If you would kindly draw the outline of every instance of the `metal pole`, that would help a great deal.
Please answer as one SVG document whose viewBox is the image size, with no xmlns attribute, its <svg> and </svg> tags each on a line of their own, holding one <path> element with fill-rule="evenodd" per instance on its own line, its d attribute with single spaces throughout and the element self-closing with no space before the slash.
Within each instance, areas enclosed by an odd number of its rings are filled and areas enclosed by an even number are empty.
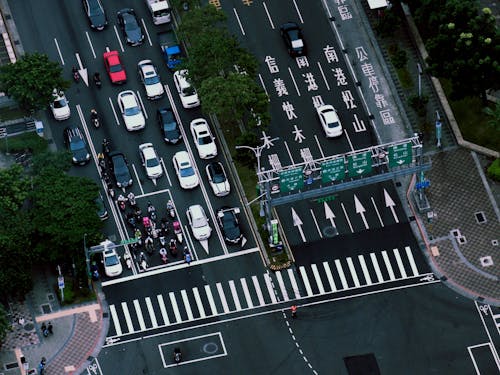
<svg viewBox="0 0 500 375">
<path fill-rule="evenodd" d="M 436 131 L 437 147 L 440 148 L 442 147 L 441 142 L 442 129 L 442 125 L 440 117 L 439 111 L 436 111 L 436 121 L 435 125 L 436 127 Z"/>
</svg>

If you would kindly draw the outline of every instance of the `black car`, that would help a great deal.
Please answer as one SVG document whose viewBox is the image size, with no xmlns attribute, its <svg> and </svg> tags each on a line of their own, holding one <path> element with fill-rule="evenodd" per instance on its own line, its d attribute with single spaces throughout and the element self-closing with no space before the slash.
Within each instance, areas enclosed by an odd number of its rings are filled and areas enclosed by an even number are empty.
<svg viewBox="0 0 500 375">
<path fill-rule="evenodd" d="M 66 127 L 63 132 L 64 142 L 67 148 L 72 154 L 72 162 L 77 165 L 84 165 L 89 162 L 90 158 L 90 154 L 84 137 L 79 128 L 75 127 L 74 128 Z"/>
<path fill-rule="evenodd" d="M 109 157 L 111 168 L 115 177 L 116 183 L 119 188 L 124 188 L 132 185 L 133 181 L 131 175 L 128 165 L 128 163 L 123 153 L 118 151 L 114 151 L 109 153 Z"/>
<path fill-rule="evenodd" d="M 231 244 L 237 244 L 242 240 L 243 236 L 240 229 L 238 220 L 237 216 L 240 212 L 239 208 L 221 207 L 217 212 L 217 218 L 218 222 L 223 234 L 225 241 Z"/>
<path fill-rule="evenodd" d="M 107 211 L 105 206 L 103 197 L 101 193 L 99 193 L 98 197 L 95 199 L 96 209 L 97 216 L 103 221 L 108 219 L 109 217 L 108 211 Z"/>
<path fill-rule="evenodd" d="M 289 55 L 293 57 L 300 56 L 304 56 L 307 54 L 307 50 L 305 42 L 300 27 L 294 22 L 290 22 L 283 24 L 280 28 L 281 35 L 284 41 L 288 51 Z"/>
<path fill-rule="evenodd" d="M 162 108 L 157 110 L 157 121 L 166 143 L 176 144 L 182 139 L 182 135 L 180 131 L 179 126 L 177 122 L 173 112 L 171 108 Z"/>
<path fill-rule="evenodd" d="M 103 30 L 107 26 L 108 22 L 104 9 L 102 5 L 101 0 L 82 0 L 83 7 L 86 14 L 88 18 L 91 28 L 98 30 Z"/>
<path fill-rule="evenodd" d="M 134 46 L 137 46 L 143 43 L 144 37 L 141 26 L 140 26 L 134 10 L 130 8 L 126 8 L 117 12 L 117 19 L 120 26 L 123 34 L 126 39 L 127 44 Z"/>
</svg>

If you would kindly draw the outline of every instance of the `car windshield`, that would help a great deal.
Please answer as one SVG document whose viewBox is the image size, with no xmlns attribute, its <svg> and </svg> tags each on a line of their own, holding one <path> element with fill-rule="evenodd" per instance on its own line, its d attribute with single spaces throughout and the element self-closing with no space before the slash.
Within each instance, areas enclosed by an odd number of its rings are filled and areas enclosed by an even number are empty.
<svg viewBox="0 0 500 375">
<path fill-rule="evenodd" d="M 174 122 L 170 122 L 168 123 L 164 123 L 164 130 L 167 131 L 176 131 L 177 129 L 177 124 Z"/>
<path fill-rule="evenodd" d="M 102 14 L 103 13 L 100 6 L 99 2 L 96 0 L 90 0 L 89 3 L 89 12 L 90 16 L 98 16 Z"/>
<path fill-rule="evenodd" d="M 105 266 L 109 267 L 110 266 L 114 266 L 119 264 L 120 262 L 119 258 L 115 255 L 111 255 L 113 256 L 106 256 L 105 259 Z"/>
<path fill-rule="evenodd" d="M 150 73 L 150 76 L 146 75 L 144 80 L 146 85 L 152 85 L 156 84 L 160 82 L 159 76 L 153 73 Z"/>
<path fill-rule="evenodd" d="M 214 174 L 213 178 L 213 182 L 216 183 L 221 183 L 225 182 L 226 179 L 225 178 L 223 174 Z"/>
<path fill-rule="evenodd" d="M 70 143 L 70 147 L 71 151 L 76 151 L 81 150 L 85 148 L 85 143 L 80 139 L 73 138 L 72 142 Z"/>
<path fill-rule="evenodd" d="M 125 108 L 124 114 L 127 116 L 132 116 L 136 115 L 140 113 L 140 111 L 139 107 L 135 106 L 136 107 Z"/>
<path fill-rule="evenodd" d="M 185 96 L 190 96 L 195 94 L 196 93 L 193 87 L 191 86 L 187 86 L 182 89 L 182 94 Z"/>
<path fill-rule="evenodd" d="M 193 218 L 193 227 L 196 228 L 205 227 L 207 224 L 206 218 L 202 216 L 201 217 Z"/>
<path fill-rule="evenodd" d="M 194 170 L 191 166 L 183 167 L 181 165 L 180 172 L 181 177 L 189 177 L 195 175 Z"/>
<path fill-rule="evenodd" d="M 212 143 L 212 139 L 211 136 L 207 135 L 198 138 L 198 143 L 201 145 L 206 145 Z"/>
<path fill-rule="evenodd" d="M 67 106 L 67 102 L 64 98 L 60 98 L 62 99 L 56 100 L 53 103 L 54 108 L 59 109 L 57 108 L 62 108 Z"/>
<path fill-rule="evenodd" d="M 117 65 L 111 65 L 110 68 L 109 67 L 111 73 L 114 73 L 119 72 L 123 69 L 122 68 L 120 64 L 115 64 Z"/>
<path fill-rule="evenodd" d="M 289 33 L 290 38 L 292 41 L 295 40 L 300 39 L 299 35 L 299 31 L 296 29 L 290 29 L 292 30 L 288 30 L 288 35 Z"/>
<path fill-rule="evenodd" d="M 123 17 L 125 28 L 126 31 L 134 31 L 138 29 L 138 25 L 135 19 L 132 15 L 126 14 Z"/>
<path fill-rule="evenodd" d="M 224 228 L 227 229 L 231 229 L 237 227 L 236 222 L 232 216 L 231 214 L 225 214 L 224 217 Z"/>
<path fill-rule="evenodd" d="M 155 167 L 159 165 L 159 162 L 157 158 L 155 157 L 156 158 L 147 159 L 146 162 L 146 167 L 151 168 L 151 167 Z"/>
</svg>

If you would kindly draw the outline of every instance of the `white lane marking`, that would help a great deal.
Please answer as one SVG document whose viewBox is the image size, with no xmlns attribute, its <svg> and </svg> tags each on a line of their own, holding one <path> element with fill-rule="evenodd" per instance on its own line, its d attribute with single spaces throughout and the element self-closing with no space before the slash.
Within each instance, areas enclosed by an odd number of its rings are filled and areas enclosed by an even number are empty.
<svg viewBox="0 0 500 375">
<path fill-rule="evenodd" d="M 491 308 L 489 308 L 489 305 L 484 305 L 483 303 L 480 307 L 477 301 L 473 301 L 479 314 L 484 328 L 486 332 L 489 339 L 489 343 L 491 344 L 492 352 L 493 355 L 497 364 L 497 367 L 500 362 L 499 358 L 498 353 L 495 346 L 493 345 L 493 341 L 490 334 L 489 330 L 485 322 L 483 314 L 481 311 L 481 307 L 484 306 L 488 306 L 490 314 L 492 313 Z"/>
<path fill-rule="evenodd" d="M 233 8 L 233 11 L 235 16 L 237 20 L 242 34 L 245 35 L 245 32 L 242 25 L 238 14 L 235 8 Z"/>
<path fill-rule="evenodd" d="M 354 151 L 354 148 L 349 136 L 348 131 L 347 133 L 347 129 L 344 128 L 344 132 L 345 134 L 351 149 L 351 151 Z"/>
<path fill-rule="evenodd" d="M 142 187 L 142 183 L 141 185 L 140 180 L 136 169 L 134 164 L 132 162 L 132 168 L 134 172 L 134 174 L 136 178 L 140 188 L 142 196 L 143 194 L 144 196 L 144 191 Z"/>
<path fill-rule="evenodd" d="M 301 23 L 303 24 L 304 22 L 302 16 L 295 0 L 293 0 L 294 5 L 299 17 Z"/>
<path fill-rule="evenodd" d="M 411 269 L 412 269 L 413 276 L 418 276 L 419 274 L 419 272 L 415 262 L 411 250 L 412 249 L 408 246 L 406 246 L 405 249 L 407 256 L 407 257 L 409 260 Z"/>
<path fill-rule="evenodd" d="M 295 163 L 290 150 L 288 145 L 286 141 L 284 141 L 284 144 L 287 151 L 289 157 L 292 163 L 292 164 L 296 164 Z"/>
<path fill-rule="evenodd" d="M 340 278 L 343 289 L 348 289 L 348 285 L 343 271 L 342 266 L 339 259 L 337 259 L 335 260 L 335 264 L 337 271 L 337 272 Z"/>
<path fill-rule="evenodd" d="M 176 322 L 179 323 L 182 321 L 180 313 L 177 302 L 175 296 L 174 292 L 169 292 L 169 297 L 174 314 Z"/>
<path fill-rule="evenodd" d="M 367 284 L 368 285 L 373 285 L 367 266 L 363 255 L 358 255 L 358 259 L 362 269 L 365 280 Z"/>
<path fill-rule="evenodd" d="M 395 255 L 398 267 L 400 271 L 402 278 L 407 278 L 407 274 L 403 264 L 402 260 L 400 256 L 399 251 L 397 248 L 394 248 L 393 251 Z"/>
<path fill-rule="evenodd" d="M 242 309 L 238 296 L 235 284 L 233 280 L 229 280 L 229 285 L 234 303 L 237 311 L 243 310 Z"/>
<path fill-rule="evenodd" d="M 276 275 L 279 286 L 280 289 L 284 300 L 287 301 L 289 300 L 288 294 L 286 290 L 282 275 L 281 276 L 281 271 L 276 271 L 275 275 Z"/>
<path fill-rule="evenodd" d="M 274 24 L 272 20 L 269 12 L 265 2 L 263 0 L 263 5 L 269 21 L 272 28 L 272 29 L 276 29 L 275 28 Z"/>
<path fill-rule="evenodd" d="M 205 318 L 206 316 L 206 314 L 202 302 L 199 291 L 197 287 L 193 287 L 195 288 L 192 288 L 193 293 L 196 303 L 198 310 L 200 314 L 200 318 Z"/>
<path fill-rule="evenodd" d="M 187 294 L 186 290 L 184 289 L 183 288 L 180 292 L 188 319 L 188 321 L 192 321 L 194 318 L 192 311 Z"/>
<path fill-rule="evenodd" d="M 116 111 L 113 104 L 111 97 L 108 97 L 109 102 L 113 112 L 117 126 L 120 126 L 120 122 Z"/>
<path fill-rule="evenodd" d="M 311 267 L 316 283 L 318 287 L 319 292 L 321 295 L 325 294 L 325 290 L 316 264 L 312 264 Z"/>
<path fill-rule="evenodd" d="M 269 95 L 264 83 L 263 79 L 260 73 L 258 74 L 259 76 L 260 81 L 261 83 L 261 87 L 262 85 L 264 92 L 265 90 L 266 95 L 268 98 L 269 100 Z"/>
<path fill-rule="evenodd" d="M 122 42 L 115 24 L 113 27 L 120 46 L 121 51 L 124 52 L 124 50 Z"/>
<path fill-rule="evenodd" d="M 54 38 L 54 43 L 55 41 L 56 48 L 58 52 L 60 60 L 61 60 L 61 63 L 64 67 L 65 63 L 65 62 L 62 55 L 58 42 L 56 38 Z"/>
<path fill-rule="evenodd" d="M 331 12 L 326 2 L 326 0 L 322 0 L 323 4 L 327 11 L 329 18 L 333 17 L 332 16 Z"/>
<path fill-rule="evenodd" d="M 254 307 L 250 294 L 247 284 L 246 279 L 244 278 L 240 278 L 240 281 L 244 294 L 247 305 L 248 308 L 252 308 Z"/>
<path fill-rule="evenodd" d="M 309 280 L 304 266 L 300 266 L 299 269 L 300 275 L 301 273 L 302 280 L 306 289 L 307 296 L 309 297 L 313 296 L 313 293 Z"/>
<path fill-rule="evenodd" d="M 314 213 L 312 209 L 310 209 L 310 212 L 314 222 L 317 230 L 320 237 L 320 238 L 324 238 L 323 237 L 321 230 L 319 226 L 316 218 Z"/>
<path fill-rule="evenodd" d="M 261 290 L 259 282 L 257 276 L 253 275 L 255 276 L 252 276 L 252 281 L 259 301 L 259 306 L 261 306 L 265 305 L 265 301 L 263 297 L 262 290 Z"/>
<path fill-rule="evenodd" d="M 330 286 L 331 292 L 335 292 L 337 290 L 332 273 L 329 265 L 327 261 L 326 261 L 322 263 Z"/>
<path fill-rule="evenodd" d="M 204 286 L 206 295 L 209 303 L 212 315 L 216 315 L 218 314 L 215 302 L 212 294 L 211 289 L 209 285 L 206 285 Z"/>
<path fill-rule="evenodd" d="M 135 332 L 134 331 L 134 329 L 130 313 L 126 302 L 122 302 L 121 304 L 124 316 L 126 321 L 128 332 L 129 333 Z"/>
<path fill-rule="evenodd" d="M 136 298 L 135 300 L 134 298 L 133 303 L 138 321 L 139 322 L 140 330 L 142 331 L 146 330 L 146 327 L 142 312 L 139 302 Z"/>
<path fill-rule="evenodd" d="M 293 270 L 290 268 L 288 268 L 287 271 L 289 279 L 291 283 L 295 298 L 298 299 L 301 297 L 300 294 L 298 284 L 297 284 Z"/>
<path fill-rule="evenodd" d="M 148 117 L 149 119 L 148 114 L 144 105 L 141 94 L 140 93 L 138 89 L 136 92 L 139 99 L 140 104 L 143 112 L 147 121 Z"/>
<path fill-rule="evenodd" d="M 199 259 L 197 255 L 193 241 L 191 237 L 190 231 L 186 224 L 185 226 L 184 224 L 184 233 L 185 233 L 187 238 L 190 245 L 190 250 L 193 254 L 194 252 L 194 259 L 195 261 L 199 261 Z"/>
<path fill-rule="evenodd" d="M 145 300 L 146 304 L 153 328 L 157 328 L 158 326 L 157 320 L 155 315 L 152 303 L 150 297 L 146 297 Z"/>
<path fill-rule="evenodd" d="M 341 203 L 341 206 L 343 210 L 345 216 L 349 226 L 352 233 L 354 233 L 354 231 L 351 223 L 348 216 L 347 212 L 343 203 Z"/>
<path fill-rule="evenodd" d="M 95 60 L 96 57 L 96 54 L 92 43 L 90 39 L 89 33 L 86 30 L 86 36 L 91 49 L 91 51 Z"/>
<path fill-rule="evenodd" d="M 384 281 L 383 278 L 382 273 L 380 269 L 376 255 L 374 253 L 370 253 L 370 257 L 376 274 L 377 275 L 378 283 L 382 283 Z"/>
<path fill-rule="evenodd" d="M 353 280 L 355 285 L 355 287 L 360 287 L 360 283 L 351 257 L 347 257 L 346 260 Z"/>
<path fill-rule="evenodd" d="M 111 315 L 117 336 L 121 336 L 122 335 L 122 331 L 120 323 L 118 317 L 115 305 L 113 304 L 109 306 L 109 307 Z"/>
<path fill-rule="evenodd" d="M 263 275 L 267 289 L 269 295 L 273 304 L 276 304 L 277 302 L 276 296 L 273 289 L 272 284 L 272 282 L 270 277 L 267 273 Z"/>
<path fill-rule="evenodd" d="M 392 281 L 396 279 L 393 271 L 392 266 L 389 259 L 386 251 L 382 251 L 382 255 L 384 262 L 385 265 L 389 275 L 390 280 Z"/>
<path fill-rule="evenodd" d="M 321 154 L 322 158 L 325 158 L 325 155 L 322 148 L 318 138 L 317 135 L 314 135 L 314 137 L 316 141 L 318 148 Z"/>
<path fill-rule="evenodd" d="M 171 179 L 170 179 L 168 171 L 164 162 L 163 158 L 160 158 L 160 164 L 161 164 L 166 177 L 167 177 L 168 182 L 170 187 L 172 187 Z"/>
<path fill-rule="evenodd" d="M 216 283 L 217 290 L 219 294 L 220 300 L 223 306 L 224 313 L 229 313 L 230 310 L 229 309 L 222 285 L 219 281 L 218 283 Z"/>
<path fill-rule="evenodd" d="M 162 316 L 162 318 L 165 326 L 170 324 L 166 308 L 163 297 L 160 293 L 157 297 L 158 302 Z"/>
<path fill-rule="evenodd" d="M 152 46 L 153 46 L 150 36 L 149 32 L 146 26 L 145 22 L 143 18 L 141 18 L 141 21 L 142 23 L 147 36 L 148 41 L 151 47 Z"/>
<path fill-rule="evenodd" d="M 382 220 L 381 216 L 374 200 L 373 197 L 369 197 L 371 198 L 371 201 L 374 207 L 377 214 L 377 216 L 382 227 L 384 227 L 384 224 Z"/>
<path fill-rule="evenodd" d="M 318 61 L 317 63 L 320 71 L 323 78 L 328 91 L 330 91 L 330 87 L 328 83 L 325 75 L 320 62 Z"/>
<path fill-rule="evenodd" d="M 488 346 L 492 352 L 492 353 L 494 357 L 494 352 L 492 346 L 490 342 L 486 342 L 488 343 L 479 344 L 471 346 L 468 346 L 467 349 L 474 367 L 477 375 L 481 375 L 481 374 L 480 370 L 477 364 L 473 354 L 472 351 L 474 349 L 485 346 Z"/>
<path fill-rule="evenodd" d="M 293 82 L 298 95 L 299 96 L 301 96 L 300 92 L 298 88 L 297 84 L 293 75 L 290 67 L 288 67 L 288 71 Z"/>
</svg>

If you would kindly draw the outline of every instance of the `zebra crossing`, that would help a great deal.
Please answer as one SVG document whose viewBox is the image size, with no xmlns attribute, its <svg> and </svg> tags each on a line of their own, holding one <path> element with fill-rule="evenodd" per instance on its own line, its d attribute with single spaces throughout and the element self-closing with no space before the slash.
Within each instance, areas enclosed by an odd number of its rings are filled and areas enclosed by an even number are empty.
<svg viewBox="0 0 500 375">
<path fill-rule="evenodd" d="M 299 266 L 297 270 L 291 268 L 273 273 L 266 273 L 208 284 L 187 289 L 166 292 L 155 296 L 148 296 L 109 305 L 111 324 L 107 339 L 145 331 L 209 318 L 278 304 L 284 302 L 328 294 L 418 277 L 429 272 L 418 268 L 410 247 L 406 246 L 403 250 L 395 249 L 343 258 L 305 266 Z M 431 281 L 434 278 L 416 278 L 414 282 Z"/>
</svg>

